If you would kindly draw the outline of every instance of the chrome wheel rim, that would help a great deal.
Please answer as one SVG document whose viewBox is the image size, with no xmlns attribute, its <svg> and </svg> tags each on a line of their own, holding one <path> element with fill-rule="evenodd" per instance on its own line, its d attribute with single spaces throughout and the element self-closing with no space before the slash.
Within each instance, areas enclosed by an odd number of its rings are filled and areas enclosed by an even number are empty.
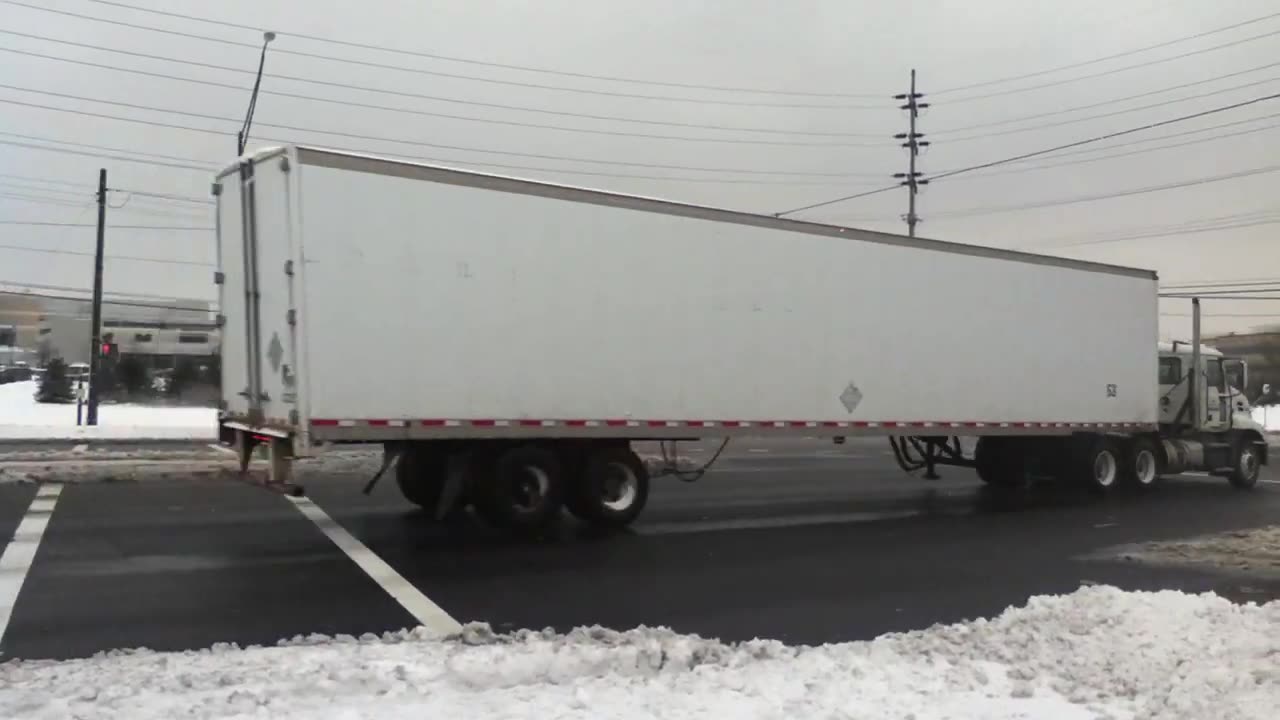
<svg viewBox="0 0 1280 720">
<path fill-rule="evenodd" d="M 639 482 L 634 470 L 624 463 L 616 462 L 608 465 L 601 490 L 600 500 L 603 507 L 616 512 L 625 511 L 634 504 L 638 495 L 638 488 Z"/>
<path fill-rule="evenodd" d="M 520 474 L 516 480 L 513 496 L 513 503 L 518 511 L 535 511 L 542 503 L 548 492 L 550 485 L 548 473 L 542 468 L 535 465 L 527 465 L 521 468 Z"/>
<path fill-rule="evenodd" d="M 1239 470 L 1242 476 L 1246 478 L 1252 478 L 1258 470 L 1259 466 L 1257 453 L 1253 448 L 1248 448 L 1241 453 L 1239 461 Z"/>
<path fill-rule="evenodd" d="M 1109 451 L 1104 451 L 1096 454 L 1093 466 L 1094 480 L 1097 485 L 1101 487 L 1109 487 L 1114 484 L 1116 476 L 1116 461 L 1114 455 Z"/>
<path fill-rule="evenodd" d="M 1154 453 L 1149 450 L 1141 450 L 1135 455 L 1134 470 L 1137 481 L 1141 485 L 1150 485 L 1155 481 L 1157 474 L 1157 467 Z"/>
</svg>

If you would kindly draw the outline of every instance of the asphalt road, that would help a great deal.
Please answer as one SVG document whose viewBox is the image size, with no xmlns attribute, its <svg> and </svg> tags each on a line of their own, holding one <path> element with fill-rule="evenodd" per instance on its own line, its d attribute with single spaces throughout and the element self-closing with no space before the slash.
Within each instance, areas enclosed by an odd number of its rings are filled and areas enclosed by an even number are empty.
<svg viewBox="0 0 1280 720">
<path fill-rule="evenodd" d="M 988 495 L 969 471 L 948 469 L 940 482 L 907 477 L 895 468 L 883 442 L 775 441 L 738 443 L 704 479 L 691 485 L 667 478 L 656 485 L 649 509 L 632 533 L 594 536 L 567 519 L 559 534 L 537 542 L 517 541 L 468 521 L 441 528 L 400 498 L 392 482 L 384 482 L 368 498 L 358 492 L 369 471 L 356 465 L 312 468 L 303 478 L 310 499 L 404 579 L 461 622 L 486 621 L 497 629 L 656 625 L 732 640 L 766 637 L 801 643 L 842 641 L 995 613 L 1034 594 L 1068 592 L 1087 581 L 1137 589 L 1213 590 L 1241 600 L 1280 597 L 1280 582 L 1238 574 L 1084 559 L 1085 555 L 1116 544 L 1262 526 L 1280 519 L 1280 473 L 1268 468 L 1257 490 L 1244 494 L 1211 477 L 1167 481 L 1157 492 L 1102 497 L 1048 485 L 1014 497 Z M 412 626 L 415 619 L 287 498 L 239 481 L 176 474 L 137 482 L 65 484 L 0 644 L 0 658 L 66 658 L 119 648 L 189 649 L 225 642 L 265 645 L 294 635 L 380 632 Z M 0 542 L 10 542 L 37 489 L 30 485 L 0 485 Z M 695 461 L 715 448 L 694 445 L 685 450 Z"/>
</svg>

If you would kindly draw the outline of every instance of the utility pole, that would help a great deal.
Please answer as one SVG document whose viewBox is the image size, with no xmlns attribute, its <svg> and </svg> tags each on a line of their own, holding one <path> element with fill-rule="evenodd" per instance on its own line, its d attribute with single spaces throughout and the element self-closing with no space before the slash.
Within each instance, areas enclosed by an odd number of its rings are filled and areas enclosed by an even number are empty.
<svg viewBox="0 0 1280 720">
<path fill-rule="evenodd" d="M 920 109 L 929 107 L 929 103 L 918 102 L 925 95 L 916 91 L 916 70 L 912 68 L 909 93 L 894 95 L 895 99 L 905 101 L 899 108 L 908 111 L 909 121 L 909 132 L 899 133 L 893 137 L 904 141 L 901 146 L 908 149 L 909 164 L 907 173 L 895 173 L 894 177 L 902 180 L 901 185 L 908 187 L 908 211 L 904 218 L 907 223 L 909 236 L 914 237 L 919 217 L 916 212 L 916 198 L 919 186 L 928 184 L 928 180 L 920 179 L 921 173 L 916 170 L 916 163 L 920 147 L 929 146 L 930 142 L 919 140 L 925 135 L 916 131 L 917 118 Z"/>
<path fill-rule="evenodd" d="M 107 190 L 107 169 L 101 168 L 97 195 L 98 211 L 91 322 L 92 342 L 90 352 L 90 382 L 87 400 L 88 404 L 86 424 L 91 426 L 97 425 L 100 370 L 101 338 L 105 221 Z"/>
</svg>

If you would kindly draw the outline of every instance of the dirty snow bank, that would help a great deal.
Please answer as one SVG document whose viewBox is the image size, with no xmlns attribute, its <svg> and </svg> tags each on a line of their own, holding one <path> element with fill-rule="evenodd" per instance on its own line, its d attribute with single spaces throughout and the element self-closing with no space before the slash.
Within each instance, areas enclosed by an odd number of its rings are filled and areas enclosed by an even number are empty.
<svg viewBox="0 0 1280 720">
<path fill-rule="evenodd" d="M 1067 596 L 1036 598 L 997 617 L 860 642 L 808 648 L 762 640 L 730 645 L 664 630 L 642 629 L 621 633 L 597 629 L 495 636 L 482 626 L 469 626 L 460 638 L 438 642 L 420 630 L 359 638 L 298 638 L 274 648 L 223 647 L 185 653 L 117 652 L 72 662 L 16 661 L 0 666 L 0 717 L 165 719 L 170 718 L 269 717 L 280 720 L 323 718 L 665 718 L 965 718 L 1060 720 L 1082 718 L 1272 718 L 1280 697 L 1280 603 L 1239 606 L 1212 595 L 1192 596 L 1174 592 L 1131 593 L 1093 586 Z"/>
<path fill-rule="evenodd" d="M 128 439 L 212 439 L 216 436 L 217 410 L 210 408 L 148 406 L 128 404 L 100 404 L 97 426 L 76 426 L 76 404 L 43 404 L 35 401 L 36 380 L 0 385 L 0 439 L 62 439 L 85 440 Z"/>
<path fill-rule="evenodd" d="M 1280 578 L 1280 524 L 1178 539 L 1129 544 L 1110 548 L 1094 556 L 1101 559 L 1117 559 L 1161 565 L 1198 566 L 1206 569 L 1239 572 Z"/>
</svg>

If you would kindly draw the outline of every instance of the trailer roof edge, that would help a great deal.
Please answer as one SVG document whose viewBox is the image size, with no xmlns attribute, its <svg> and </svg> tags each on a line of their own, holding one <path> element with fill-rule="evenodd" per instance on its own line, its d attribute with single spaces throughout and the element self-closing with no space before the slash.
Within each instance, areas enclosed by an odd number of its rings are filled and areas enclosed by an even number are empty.
<svg viewBox="0 0 1280 720">
<path fill-rule="evenodd" d="M 1159 276 L 1152 270 L 1044 255 L 1033 253 L 915 237 L 795 219 L 784 218 L 655 198 L 452 168 L 373 155 L 331 150 L 313 146 L 294 145 L 299 164 L 385 175 L 559 199 L 759 227 L 782 229 L 809 234 L 952 253 L 1156 280 Z M 285 152 L 286 148 L 275 147 L 241 158 L 257 162 Z M 239 161 L 219 174 L 219 178 L 239 167 Z"/>
</svg>

